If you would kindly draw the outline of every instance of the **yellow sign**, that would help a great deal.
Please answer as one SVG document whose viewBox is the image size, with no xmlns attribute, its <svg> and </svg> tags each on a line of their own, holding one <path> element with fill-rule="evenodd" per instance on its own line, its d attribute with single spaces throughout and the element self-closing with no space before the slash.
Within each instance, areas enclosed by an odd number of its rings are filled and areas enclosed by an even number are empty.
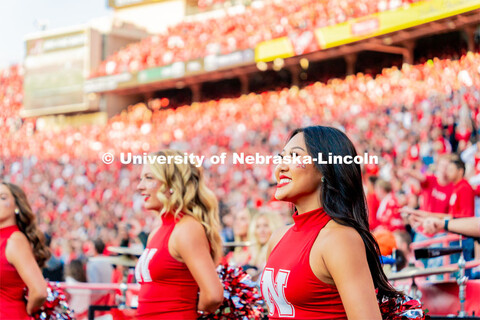
<svg viewBox="0 0 480 320">
<path fill-rule="evenodd" d="M 291 40 L 287 37 L 279 38 L 262 42 L 257 45 L 255 49 L 255 61 L 257 62 L 261 61 L 266 62 L 275 60 L 277 58 L 286 58 L 294 56 L 295 54 Z"/>
<path fill-rule="evenodd" d="M 453 16 L 480 8 L 480 0 L 426 0 L 412 4 L 408 7 L 374 14 L 364 17 L 350 20 L 344 23 L 332 26 L 321 28 L 315 30 L 316 37 L 321 49 L 331 48 L 360 40 L 385 34 L 412 27 Z"/>
</svg>

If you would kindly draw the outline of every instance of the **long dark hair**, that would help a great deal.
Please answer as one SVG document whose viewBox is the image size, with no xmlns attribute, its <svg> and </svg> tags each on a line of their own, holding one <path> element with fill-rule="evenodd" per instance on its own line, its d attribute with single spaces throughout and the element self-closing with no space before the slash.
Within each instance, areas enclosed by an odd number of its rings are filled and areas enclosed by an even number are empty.
<svg viewBox="0 0 480 320">
<path fill-rule="evenodd" d="M 380 252 L 378 244 L 369 230 L 366 201 L 362 181 L 360 164 L 322 164 L 314 160 L 315 167 L 322 173 L 324 180 L 320 187 L 320 199 L 326 213 L 337 223 L 354 228 L 360 235 L 365 245 L 368 264 L 373 281 L 379 296 L 396 296 L 400 294 L 390 285 L 379 260 Z M 311 126 L 294 130 L 291 134 L 289 140 L 299 133 L 303 133 L 308 153 L 315 160 L 321 152 L 324 161 L 329 154 L 333 156 L 357 156 L 356 150 L 349 138 L 341 131 L 332 127 L 318 126 Z"/>
<path fill-rule="evenodd" d="M 0 182 L 9 189 L 14 198 L 15 203 L 19 210 L 18 214 L 15 214 L 16 219 L 16 224 L 21 232 L 24 233 L 32 247 L 34 256 L 39 267 L 44 267 L 45 261 L 49 259 L 51 254 L 49 248 L 47 247 L 45 238 L 42 232 L 37 227 L 35 216 L 24 192 L 20 187 L 14 184 L 2 181 Z"/>
</svg>

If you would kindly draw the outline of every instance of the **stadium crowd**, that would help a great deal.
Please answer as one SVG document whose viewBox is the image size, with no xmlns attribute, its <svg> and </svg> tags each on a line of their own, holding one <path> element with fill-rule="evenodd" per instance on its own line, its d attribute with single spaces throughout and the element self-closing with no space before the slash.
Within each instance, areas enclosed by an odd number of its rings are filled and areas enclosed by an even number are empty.
<svg viewBox="0 0 480 320">
<path fill-rule="evenodd" d="M 467 164 L 466 174 L 474 186 L 480 172 L 480 152 L 477 148 L 480 94 L 480 53 L 469 53 L 458 60 L 434 59 L 418 65 L 386 69 L 376 77 L 360 74 L 300 88 L 296 87 L 275 91 L 244 95 L 238 98 L 198 103 L 174 109 L 157 108 L 158 100 L 133 105 L 101 126 L 93 125 L 57 130 L 39 130 L 41 120 L 21 120 L 17 114 L 21 104 L 21 70 L 17 66 L 1 74 L 1 124 L 0 170 L 2 178 L 23 186 L 39 219 L 41 230 L 50 235 L 52 253 L 66 265 L 78 260 L 84 261 L 95 253 L 94 239 L 101 239 L 106 245 L 123 246 L 142 243 L 155 224 L 153 216 L 142 209 L 143 198 L 134 191 L 142 167 L 138 165 L 122 165 L 118 159 L 123 151 L 140 154 L 168 147 L 208 157 L 221 152 L 271 155 L 278 153 L 293 128 L 315 124 L 322 124 L 342 128 L 353 141 L 359 154 L 367 153 L 379 156 L 379 164 L 364 166 L 365 182 L 372 226 L 380 237 L 387 231 L 409 237 L 408 220 L 400 215 L 400 207 L 425 208 L 425 195 L 429 186 L 417 175 L 437 174 L 440 156 L 460 153 Z M 251 241 L 258 245 L 253 249 L 237 249 L 226 257 L 232 261 L 261 269 L 265 241 L 277 224 L 290 222 L 289 207 L 272 199 L 275 186 L 272 165 L 233 165 L 230 160 L 221 165 L 213 165 L 207 160 L 204 165 L 207 180 L 220 201 L 224 241 Z M 114 153 L 116 161 L 109 165 L 102 163 L 101 155 L 106 152 Z M 455 182 L 458 177 L 449 177 L 448 183 Z M 449 203 L 443 211 L 449 213 Z"/>
<path fill-rule="evenodd" d="M 106 59 L 90 76 L 95 77 L 145 69 L 170 64 L 175 62 L 192 60 L 205 57 L 209 55 L 226 54 L 239 50 L 253 48 L 260 42 L 286 36 L 294 36 L 304 31 L 311 31 L 316 28 L 334 25 L 351 19 L 386 10 L 393 10 L 418 0 L 330 0 L 326 1 L 306 0 L 298 0 L 278 1 L 268 0 L 266 1 L 254 1 L 239 14 L 231 14 L 227 13 L 222 17 L 212 18 L 200 21 L 184 22 L 169 27 L 164 33 L 149 37 L 137 43 L 130 44 Z"/>
</svg>

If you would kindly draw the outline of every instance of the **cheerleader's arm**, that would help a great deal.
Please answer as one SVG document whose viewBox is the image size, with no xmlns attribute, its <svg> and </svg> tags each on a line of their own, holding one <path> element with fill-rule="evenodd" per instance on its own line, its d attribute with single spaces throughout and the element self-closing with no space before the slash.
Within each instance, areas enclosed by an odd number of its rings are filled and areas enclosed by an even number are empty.
<svg viewBox="0 0 480 320">
<path fill-rule="evenodd" d="M 14 266 L 29 290 L 28 297 L 28 302 L 26 308 L 27 313 L 31 314 L 40 308 L 46 300 L 47 296 L 47 285 L 44 279 L 41 271 L 35 259 L 30 243 L 24 234 L 20 232 L 14 232 L 7 242 L 6 251 L 6 259 Z"/>
</svg>

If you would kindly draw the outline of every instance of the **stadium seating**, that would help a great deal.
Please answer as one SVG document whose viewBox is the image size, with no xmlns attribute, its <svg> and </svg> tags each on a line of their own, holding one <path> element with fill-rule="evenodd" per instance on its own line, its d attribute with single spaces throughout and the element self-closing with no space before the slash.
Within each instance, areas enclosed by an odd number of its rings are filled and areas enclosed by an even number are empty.
<svg viewBox="0 0 480 320">
<path fill-rule="evenodd" d="M 169 27 L 165 33 L 152 36 L 145 39 L 140 42 L 128 45 L 103 61 L 97 70 L 91 73 L 90 77 L 96 77 L 166 65 L 176 62 L 192 60 L 214 54 L 225 54 L 239 50 L 253 48 L 260 42 L 277 38 L 291 34 L 295 31 L 305 30 L 337 24 L 355 18 L 382 11 L 395 9 L 401 6 L 409 4 L 417 0 L 329 0 L 325 1 L 309 0 L 294 0 L 276 1 L 256 1 L 250 6 L 245 8 L 244 13 L 232 15 L 227 14 L 223 17 L 191 22 L 185 22 Z"/>
<path fill-rule="evenodd" d="M 395 190 L 404 190 L 406 182 L 395 175 L 395 169 L 409 163 L 408 152 L 417 138 L 421 158 L 432 156 L 443 151 L 436 148 L 439 129 L 451 143 L 462 139 L 461 150 L 468 145 L 473 130 L 467 125 L 461 135 L 452 135 L 452 126 L 460 123 L 465 114 L 479 124 L 480 54 L 469 53 L 458 60 L 434 59 L 419 65 L 387 69 L 375 78 L 362 74 L 315 84 L 301 89 L 294 87 L 284 90 L 245 95 L 238 98 L 204 102 L 173 109 L 149 108 L 159 100 L 136 104 L 109 120 L 105 126 L 88 126 L 64 129 L 59 132 L 35 130 L 35 120 L 26 121 L 22 124 L 17 114 L 21 104 L 21 72 L 17 66 L 1 73 L 1 120 L 16 125 L 0 126 L 2 141 L 0 148 L 0 172 L 3 177 L 24 187 L 35 211 L 39 213 L 41 227 L 67 242 L 72 238 L 85 240 L 101 235 L 110 244 L 119 244 L 120 229 L 149 231 L 153 217 L 141 211 L 143 199 L 134 191 L 141 167 L 137 165 L 121 165 L 118 160 L 122 152 L 144 153 L 169 147 L 207 156 L 224 152 L 275 154 L 281 150 L 291 128 L 313 124 L 324 124 L 343 128 L 355 143 L 358 153 L 368 152 L 380 156 L 380 164 L 375 170 L 384 175 L 389 174 Z M 234 165 L 228 161 L 223 166 L 206 163 L 205 170 L 209 183 L 223 204 L 232 209 L 269 203 L 273 195 L 273 166 Z M 101 154 L 111 151 L 117 159 L 111 166 L 101 163 Z"/>
</svg>

